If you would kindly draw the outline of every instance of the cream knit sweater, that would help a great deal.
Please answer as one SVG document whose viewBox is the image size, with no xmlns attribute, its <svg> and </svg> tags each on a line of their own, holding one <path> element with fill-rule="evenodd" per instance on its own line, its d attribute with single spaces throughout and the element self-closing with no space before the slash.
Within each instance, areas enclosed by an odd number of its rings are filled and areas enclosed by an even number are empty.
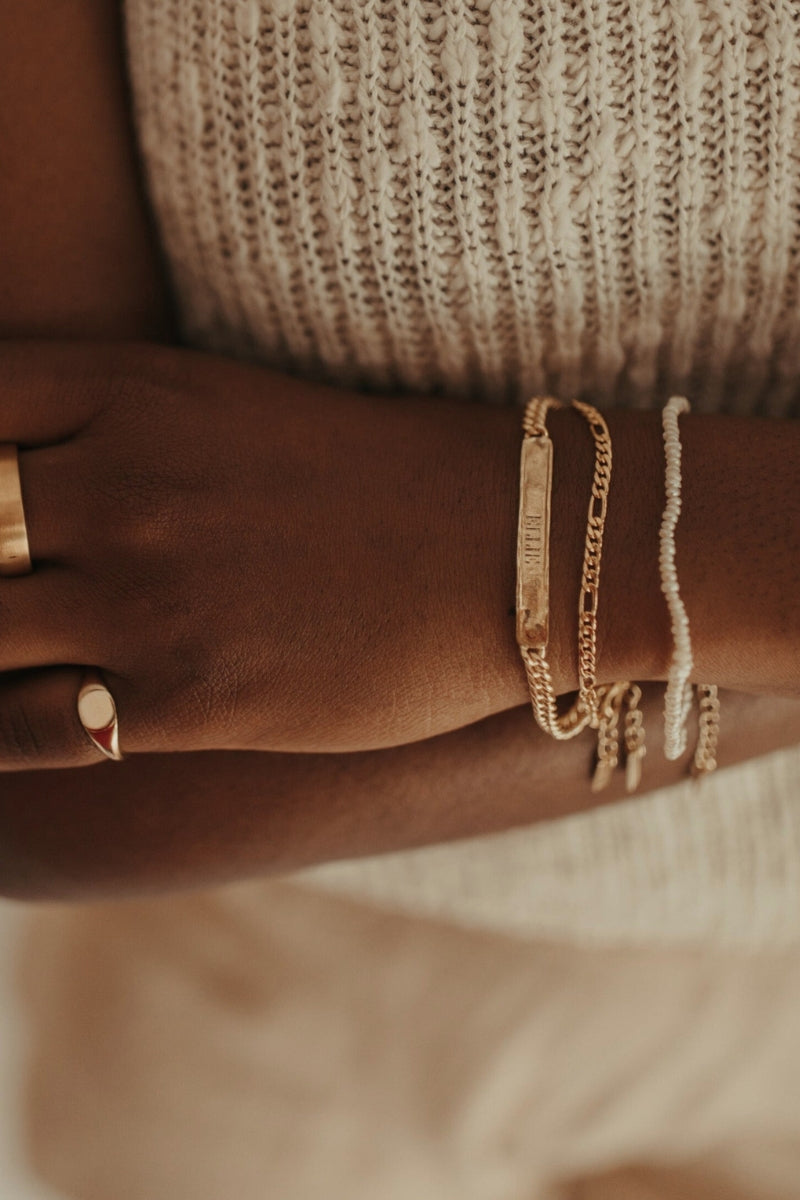
<svg viewBox="0 0 800 1200">
<path fill-rule="evenodd" d="M 150 190 L 189 342 L 300 375 L 356 388 L 521 404 L 534 392 L 584 396 L 601 405 L 659 406 L 672 391 L 688 394 L 696 410 L 800 416 L 800 0 L 125 0 L 129 55 L 137 127 Z M 800 941 L 800 747 L 715 777 L 551 825 L 306 873 L 309 882 L 473 923 L 543 936 L 601 940 L 706 939 L 738 944 Z"/>
</svg>

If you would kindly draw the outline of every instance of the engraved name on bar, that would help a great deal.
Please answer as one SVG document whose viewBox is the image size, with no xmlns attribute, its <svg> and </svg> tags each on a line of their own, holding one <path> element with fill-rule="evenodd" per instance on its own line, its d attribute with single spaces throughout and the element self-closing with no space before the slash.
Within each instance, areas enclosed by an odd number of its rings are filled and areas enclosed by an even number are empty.
<svg viewBox="0 0 800 1200">
<path fill-rule="evenodd" d="M 552 470 L 552 442 L 548 437 L 523 438 L 521 457 L 520 482 L 520 501 L 517 555 L 518 567 L 517 590 L 517 643 L 533 648 L 546 646 L 548 638 L 549 558 L 548 551 Z"/>
<path fill-rule="evenodd" d="M 541 513 L 527 514 L 524 518 L 524 547 L 523 558 L 526 567 L 540 571 L 542 566 L 542 559 L 544 552 L 544 519 Z"/>
</svg>

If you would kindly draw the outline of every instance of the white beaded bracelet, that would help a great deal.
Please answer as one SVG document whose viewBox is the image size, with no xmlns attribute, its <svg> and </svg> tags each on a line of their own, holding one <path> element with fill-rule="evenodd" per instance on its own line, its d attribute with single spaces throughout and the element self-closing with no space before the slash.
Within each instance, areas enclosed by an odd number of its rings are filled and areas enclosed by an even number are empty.
<svg viewBox="0 0 800 1200">
<path fill-rule="evenodd" d="M 665 697 L 665 729 L 664 752 L 667 759 L 675 760 L 685 752 L 687 739 L 686 724 L 691 707 L 693 694 L 690 680 L 693 666 L 693 660 L 688 617 L 679 592 L 676 565 L 675 531 L 681 508 L 681 449 L 678 426 L 678 415 L 691 409 L 686 397 L 672 396 L 663 410 L 662 420 L 666 462 L 665 486 L 666 490 L 666 503 L 660 531 L 660 552 L 659 561 L 662 589 L 669 609 L 674 646 Z"/>
</svg>

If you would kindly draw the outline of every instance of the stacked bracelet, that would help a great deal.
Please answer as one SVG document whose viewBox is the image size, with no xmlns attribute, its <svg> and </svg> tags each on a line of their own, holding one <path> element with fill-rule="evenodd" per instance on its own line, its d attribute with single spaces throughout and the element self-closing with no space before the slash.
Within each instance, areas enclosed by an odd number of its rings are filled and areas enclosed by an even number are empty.
<svg viewBox="0 0 800 1200">
<path fill-rule="evenodd" d="M 551 672 L 546 656 L 549 633 L 549 547 L 553 449 L 544 423 L 550 407 L 561 407 L 560 402 L 548 397 L 535 397 L 528 403 L 523 423 L 524 434 L 521 457 L 517 566 L 517 641 L 520 647 L 530 690 L 534 715 L 541 728 L 558 740 L 566 740 L 579 734 L 589 721 L 592 712 L 577 701 L 565 715 L 558 716 Z"/>
<path fill-rule="evenodd" d="M 527 677 L 534 716 L 541 729 L 558 740 L 572 739 L 588 727 L 597 730 L 597 754 L 591 789 L 596 792 L 607 786 L 619 761 L 621 721 L 627 790 L 632 793 L 639 785 L 645 748 L 639 686 L 627 680 L 599 686 L 596 677 L 597 618 L 602 546 L 612 467 L 611 438 L 604 418 L 594 407 L 574 399 L 571 405 L 585 417 L 595 442 L 595 463 L 578 608 L 578 694 L 570 710 L 559 716 L 547 653 L 549 629 L 549 545 L 553 460 L 553 447 L 546 428 L 547 411 L 562 404 L 553 398 L 536 396 L 526 406 L 521 461 L 517 567 L 517 637 Z M 674 536 L 681 505 L 680 452 L 676 416 L 690 407 L 684 398 L 673 397 L 664 411 L 667 501 L 660 533 L 660 560 L 662 587 L 669 607 L 675 647 L 665 701 L 665 752 L 668 758 L 679 758 L 686 744 L 685 726 L 692 695 L 691 683 L 692 659 L 688 620 L 678 591 Z M 715 769 L 719 713 L 717 689 L 709 684 L 700 687 L 700 732 L 691 772 L 697 777 Z"/>
<path fill-rule="evenodd" d="M 643 717 L 639 704 L 643 693 L 637 684 L 627 681 L 606 685 L 598 690 L 598 738 L 596 762 L 591 785 L 592 792 L 602 791 L 609 784 L 619 761 L 619 725 L 624 705 L 626 710 L 623 727 L 623 740 L 625 751 L 625 766 L 626 790 L 631 793 L 639 787 L 642 771 L 642 761 L 646 753 Z"/>
<path fill-rule="evenodd" d="M 719 727 L 719 707 L 718 690 L 715 685 L 698 685 L 699 709 L 699 735 L 692 766 L 692 773 L 695 778 L 700 778 L 712 772 L 717 766 L 716 756 Z"/>
<path fill-rule="evenodd" d="M 692 687 L 690 681 L 693 663 L 688 617 L 679 592 L 676 565 L 675 531 L 681 508 L 681 449 L 678 428 L 678 414 L 689 411 L 688 401 L 683 397 L 674 396 L 669 400 L 662 413 L 663 436 L 666 462 L 665 477 L 666 504 L 661 524 L 659 565 L 662 591 L 668 606 L 674 646 L 665 698 L 665 719 L 664 752 L 667 759 L 674 760 L 682 755 L 686 746 L 686 724 L 692 701 Z"/>
<path fill-rule="evenodd" d="M 681 509 L 681 449 L 678 420 L 679 415 L 691 411 L 686 397 L 672 396 L 661 413 L 665 454 L 665 483 L 666 503 L 661 524 L 659 563 L 662 589 L 669 611 L 674 647 L 665 696 L 664 752 L 667 759 L 676 760 L 685 752 L 687 739 L 686 723 L 692 703 L 693 693 L 691 681 L 693 658 L 688 617 L 680 595 L 675 560 L 676 555 L 675 532 Z M 700 704 L 699 735 L 692 768 L 695 778 L 707 774 L 716 768 L 716 749 L 719 725 L 719 703 L 717 689 L 715 685 L 698 685 Z"/>
<path fill-rule="evenodd" d="M 535 719 L 542 729 L 558 740 L 566 740 L 578 735 L 592 720 L 596 707 L 594 664 L 595 660 L 595 635 L 593 620 L 595 616 L 599 560 L 593 574 L 587 569 L 588 549 L 584 564 L 581 599 L 588 593 L 590 602 L 585 619 L 579 618 L 579 689 L 576 701 L 565 714 L 558 716 L 551 671 L 546 656 L 549 628 L 549 546 L 553 448 L 544 423 L 550 407 L 561 407 L 560 402 L 548 397 L 534 397 L 526 407 L 521 462 L 517 570 L 517 637 L 526 671 Z M 602 523 L 598 532 L 593 528 L 595 546 L 602 539 Z M 595 524 L 604 517 L 604 503 L 601 513 L 594 517 Z M 586 593 L 587 575 L 592 590 Z M 594 515 L 590 506 L 590 522 Z M 592 507 L 595 502 L 593 486 Z"/>
<path fill-rule="evenodd" d="M 602 546 L 612 466 L 611 438 L 604 418 L 594 407 L 576 400 L 571 403 L 588 422 L 595 444 L 595 467 L 589 508 L 578 612 L 578 694 L 569 711 L 559 716 L 550 668 L 546 657 L 549 619 L 549 536 L 553 449 L 545 424 L 548 409 L 562 405 L 551 397 L 534 397 L 526 408 L 521 462 L 517 589 L 517 636 L 527 676 L 534 716 L 541 729 L 560 741 L 572 738 L 588 726 L 598 730 L 598 761 L 592 785 L 595 791 L 607 785 L 618 760 L 617 728 L 621 703 L 627 696 L 630 720 L 626 721 L 626 748 L 638 763 L 644 753 L 641 713 L 636 721 L 637 692 L 629 683 L 613 685 L 613 692 L 597 686 L 596 669 L 597 617 Z"/>
</svg>

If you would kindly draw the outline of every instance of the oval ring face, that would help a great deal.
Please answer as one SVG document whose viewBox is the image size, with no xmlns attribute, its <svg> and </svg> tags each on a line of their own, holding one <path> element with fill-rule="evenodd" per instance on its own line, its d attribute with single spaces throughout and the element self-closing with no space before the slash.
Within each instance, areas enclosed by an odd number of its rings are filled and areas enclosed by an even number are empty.
<svg viewBox="0 0 800 1200">
<path fill-rule="evenodd" d="M 102 682 L 93 677 L 88 680 L 80 690 L 77 703 L 79 719 L 89 737 L 98 750 L 106 757 L 114 761 L 120 761 L 122 757 L 119 747 L 119 732 L 116 706 L 111 694 Z"/>
<path fill-rule="evenodd" d="M 93 684 L 82 690 L 78 700 L 78 711 L 81 722 L 87 730 L 96 731 L 104 730 L 116 720 L 116 712 L 114 703 L 109 691 L 99 684 Z"/>
</svg>

